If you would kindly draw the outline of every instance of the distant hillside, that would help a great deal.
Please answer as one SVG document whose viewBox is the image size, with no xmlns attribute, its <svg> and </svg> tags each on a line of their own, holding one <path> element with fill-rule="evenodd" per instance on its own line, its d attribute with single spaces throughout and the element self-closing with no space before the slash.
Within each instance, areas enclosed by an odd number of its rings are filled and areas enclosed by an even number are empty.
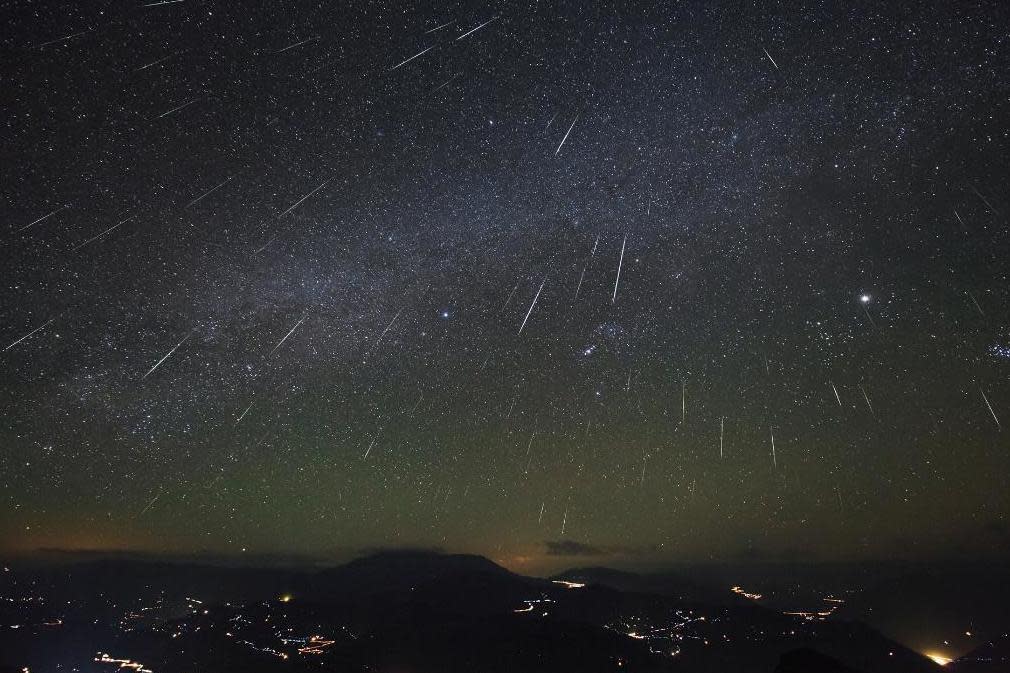
<svg viewBox="0 0 1010 673">
<path fill-rule="evenodd" d="M 843 621 L 809 622 L 734 595 L 724 586 L 694 581 L 679 574 L 638 575 L 601 568 L 578 569 L 561 574 L 565 582 L 520 576 L 478 556 L 405 551 L 375 553 L 338 567 L 321 570 L 257 569 L 123 560 L 97 561 L 6 573 L 0 579 L 0 593 L 11 599 L 0 604 L 0 663 L 46 671 L 71 663 L 83 673 L 109 671 L 94 664 L 96 645 L 160 673 L 189 673 L 200 670 L 282 673 L 322 670 L 357 671 L 579 673 L 631 670 L 640 673 L 767 673 L 805 658 L 827 667 L 830 656 L 843 667 L 824 671 L 871 673 L 939 673 L 935 663 L 860 623 Z M 702 600 L 715 589 L 724 602 Z"/>
</svg>

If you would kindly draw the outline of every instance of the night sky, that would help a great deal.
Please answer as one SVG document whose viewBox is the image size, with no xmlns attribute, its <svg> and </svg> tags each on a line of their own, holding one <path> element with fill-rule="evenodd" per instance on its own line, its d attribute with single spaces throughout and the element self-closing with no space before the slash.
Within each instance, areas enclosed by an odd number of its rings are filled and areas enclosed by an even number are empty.
<svg viewBox="0 0 1010 673">
<path fill-rule="evenodd" d="M 377 547 L 420 547 L 480 553 L 519 571 L 584 563 L 638 566 L 678 561 L 1002 557 L 1010 550 L 1010 397 L 1009 220 L 1010 12 L 1005 3 L 736 2 L 451 4 L 169 0 L 160 2 L 6 2 L 2 8 L 2 299 L 0 303 L 0 548 L 14 553 L 46 548 L 340 560 Z"/>
</svg>

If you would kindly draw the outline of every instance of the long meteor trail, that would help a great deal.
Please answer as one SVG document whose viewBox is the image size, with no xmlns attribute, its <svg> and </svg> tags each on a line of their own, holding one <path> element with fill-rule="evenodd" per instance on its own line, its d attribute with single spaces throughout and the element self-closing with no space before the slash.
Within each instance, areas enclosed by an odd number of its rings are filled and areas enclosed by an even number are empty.
<svg viewBox="0 0 1010 673">
<path fill-rule="evenodd" d="M 778 71 L 779 67 L 768 51 L 763 46 L 762 48 L 764 52 L 767 57 L 771 62 L 776 69 Z"/>
<path fill-rule="evenodd" d="M 546 283 L 546 275 L 545 278 L 538 290 L 524 319 L 518 333 L 522 334 L 526 324 L 537 302 L 545 283 Z"/>
<path fill-rule="evenodd" d="M 615 282 L 612 299 L 612 303 L 615 303 L 617 294 L 618 288 L 625 250 L 627 238 L 626 234 L 622 243 L 622 247 Z"/>
<path fill-rule="evenodd" d="M 555 156 L 557 156 L 564 144 L 572 130 L 580 115 L 576 115 L 571 124 L 569 128 L 555 152 Z"/>
<path fill-rule="evenodd" d="M 434 48 L 435 45 L 433 45 L 408 58 L 389 69 L 390 72 L 397 69 L 402 66 L 419 57 Z"/>
<path fill-rule="evenodd" d="M 279 215 L 278 219 L 290 213 L 302 203 L 326 186 L 333 178 L 330 178 L 325 181 L 300 199 L 290 207 Z"/>
<path fill-rule="evenodd" d="M 317 40 L 319 36 L 314 36 L 287 46 L 275 52 L 275 54 L 279 54 L 289 50 L 308 43 Z"/>
<path fill-rule="evenodd" d="M 429 34 L 435 32 L 456 22 L 457 21 L 453 20 L 442 24 L 438 26 L 429 30 L 425 31 L 425 34 Z"/>
<path fill-rule="evenodd" d="M 191 100 L 177 106 L 153 118 L 154 119 L 158 119 L 163 118 L 180 110 L 187 107 L 192 104 L 198 101 L 200 98 L 195 98 Z"/>
<path fill-rule="evenodd" d="M 491 19 L 485 22 L 465 33 L 456 38 L 455 42 L 466 37 L 488 25 L 494 21 L 499 17 L 496 16 Z"/>
<path fill-rule="evenodd" d="M 152 373 L 159 368 L 161 364 L 165 362 L 177 349 L 183 345 L 188 338 L 193 334 L 191 330 L 186 336 L 158 361 L 142 376 L 142 380 L 147 378 Z"/>
<path fill-rule="evenodd" d="M 56 318 L 53 318 L 19 338 L 4 348 L 4 353 L 22 342 L 26 340 L 52 323 Z"/>
<path fill-rule="evenodd" d="M 285 342 L 297 329 L 305 320 L 308 317 L 305 315 L 300 319 L 296 323 L 291 329 L 275 346 L 269 353 L 271 355 L 285 343 Z"/>
<path fill-rule="evenodd" d="M 992 406 L 989 401 L 983 389 L 980 386 L 980 392 L 998 428 L 1001 429 L 1001 425 L 999 420 L 994 411 Z"/>
<path fill-rule="evenodd" d="M 23 231 L 33 226 L 38 223 L 43 221 L 56 214 L 68 208 L 68 206 L 62 206 L 28 224 L 20 228 L 18 231 Z"/>
<path fill-rule="evenodd" d="M 241 414 L 235 422 L 235 425 L 238 425 L 250 411 L 255 401 L 249 403 L 249 404 Z"/>
<path fill-rule="evenodd" d="M 74 247 L 71 251 L 76 251 L 101 238 L 112 232 L 123 224 L 134 218 L 136 216 L 131 216 L 119 222 L 93 237 L 88 239 Z"/>
<path fill-rule="evenodd" d="M 233 178 L 229 177 L 223 181 L 202 194 L 188 203 L 184 208 L 188 208 L 194 205 L 215 191 L 222 187 L 229 182 Z"/>
</svg>

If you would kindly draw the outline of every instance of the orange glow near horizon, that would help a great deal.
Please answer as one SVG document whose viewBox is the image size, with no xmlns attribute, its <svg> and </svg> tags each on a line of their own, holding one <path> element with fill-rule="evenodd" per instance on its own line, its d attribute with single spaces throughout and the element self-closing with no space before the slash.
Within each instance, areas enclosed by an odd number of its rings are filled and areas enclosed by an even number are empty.
<svg viewBox="0 0 1010 673">
<path fill-rule="evenodd" d="M 952 658 L 942 653 L 933 651 L 925 653 L 925 656 L 930 659 L 934 662 L 941 666 L 946 666 L 954 660 Z"/>
</svg>

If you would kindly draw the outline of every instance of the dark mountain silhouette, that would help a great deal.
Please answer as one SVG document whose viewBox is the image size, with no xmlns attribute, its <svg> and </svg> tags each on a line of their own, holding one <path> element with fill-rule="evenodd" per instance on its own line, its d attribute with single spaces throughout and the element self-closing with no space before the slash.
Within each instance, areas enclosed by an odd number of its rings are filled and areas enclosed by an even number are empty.
<svg viewBox="0 0 1010 673">
<path fill-rule="evenodd" d="M 964 652 L 978 646 L 980 638 L 996 637 L 1007 632 L 1010 624 L 1010 567 L 1002 564 L 960 563 L 946 563 L 927 566 L 917 565 L 889 568 L 874 575 L 877 579 L 867 584 L 838 610 L 837 617 L 865 622 L 889 636 L 923 650 L 928 650 L 947 640 L 952 650 Z"/>
<path fill-rule="evenodd" d="M 778 665 L 773 673 L 860 673 L 854 669 L 850 668 L 833 658 L 807 648 L 802 648 L 783 654 Z"/>
<path fill-rule="evenodd" d="M 467 578 L 483 578 L 487 580 L 508 583 L 526 583 L 539 581 L 517 575 L 481 556 L 418 551 L 385 551 L 354 560 L 340 567 L 324 570 L 316 574 L 313 581 L 317 587 L 335 591 L 370 593 L 398 590 L 408 590 L 423 585 Z"/>
<path fill-rule="evenodd" d="M 810 623 L 749 602 L 720 604 L 699 600 L 709 589 L 677 575 L 645 577 L 599 568 L 564 573 L 565 580 L 591 580 L 586 587 L 576 587 L 513 573 L 482 557 L 408 551 L 378 553 L 327 570 L 260 569 L 130 561 L 99 561 L 8 573 L 4 594 L 31 593 L 34 602 L 0 604 L 0 664 L 50 671 L 71 661 L 82 671 L 110 670 L 93 660 L 98 650 L 139 663 L 159 673 L 205 670 L 259 672 L 317 670 L 404 672 L 618 671 L 767 673 L 806 658 L 828 665 L 800 648 L 812 649 L 859 673 L 936 673 L 937 665 L 861 624 L 846 622 Z"/>
</svg>

